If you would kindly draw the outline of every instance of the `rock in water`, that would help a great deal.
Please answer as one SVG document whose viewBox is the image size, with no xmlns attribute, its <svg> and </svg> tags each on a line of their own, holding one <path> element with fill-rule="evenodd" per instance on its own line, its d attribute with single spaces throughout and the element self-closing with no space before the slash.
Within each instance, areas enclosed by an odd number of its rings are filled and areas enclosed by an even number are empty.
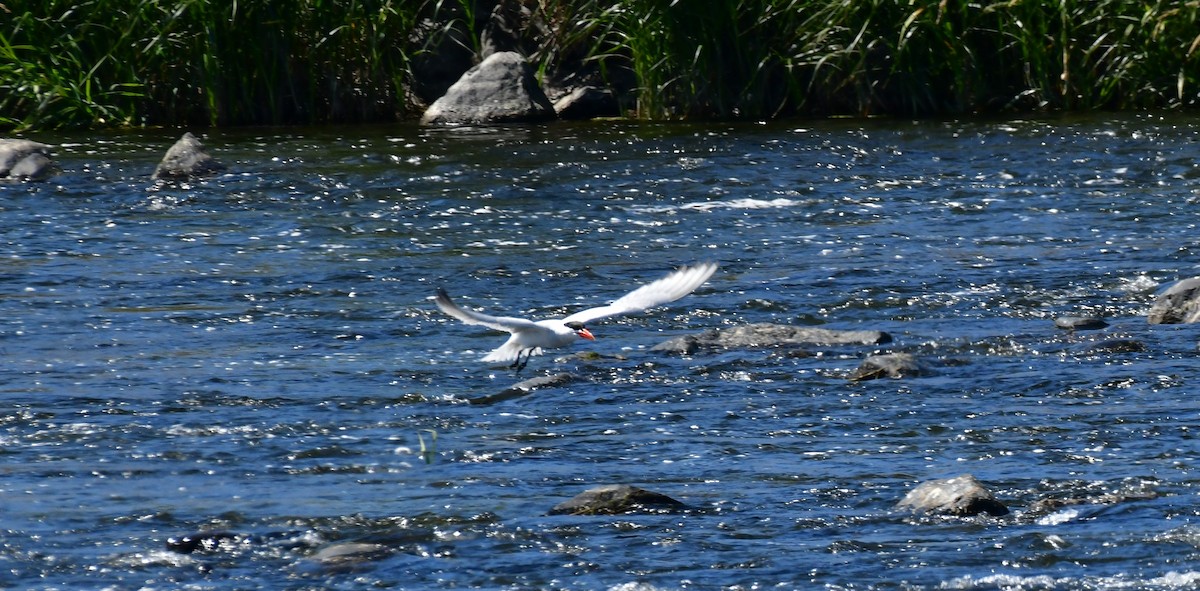
<svg viewBox="0 0 1200 591">
<path fill-rule="evenodd" d="M 29 140 L 17 139 L 0 139 L 0 178 L 6 178 L 24 180 L 41 180 L 51 175 L 54 169 L 53 163 L 49 156 L 50 146 L 42 143 Z"/>
<path fill-rule="evenodd" d="M 1065 316 L 1054 319 L 1055 326 L 1061 329 L 1068 330 L 1097 330 L 1105 328 L 1109 325 L 1101 318 L 1085 316 Z"/>
<path fill-rule="evenodd" d="M 520 54 L 513 52 L 499 52 L 491 55 L 482 62 L 468 71 L 440 98 L 431 105 L 422 116 L 421 123 L 451 125 L 550 121 L 556 117 L 553 106 L 535 79 L 533 69 Z"/>
<path fill-rule="evenodd" d="M 856 370 L 848 378 L 853 381 L 867 380 L 885 377 L 897 378 L 926 375 L 930 373 L 929 369 L 914 356 L 907 353 L 894 353 L 888 354 L 871 355 L 864 360 Z"/>
<path fill-rule="evenodd" d="M 593 488 L 583 492 L 569 500 L 557 505 L 550 510 L 551 515 L 567 514 L 574 515 L 611 515 L 631 513 L 666 513 L 683 509 L 687 505 L 670 497 L 629 485 L 606 485 Z"/>
<path fill-rule="evenodd" d="M 368 543 L 347 542 L 334 544 L 323 548 L 312 556 L 311 560 L 326 566 L 345 566 L 374 561 L 387 557 L 393 552 L 389 547 L 380 544 Z"/>
<path fill-rule="evenodd" d="M 224 531 L 211 531 L 209 532 L 200 532 L 176 538 L 172 537 L 167 540 L 166 547 L 170 551 L 182 554 L 190 554 L 196 552 L 213 552 L 224 549 L 228 550 L 248 541 L 245 537 L 236 533 Z"/>
<path fill-rule="evenodd" d="M 1148 313 L 1148 324 L 1177 324 L 1194 323 L 1200 321 L 1200 276 L 1179 281 L 1158 297 Z"/>
<path fill-rule="evenodd" d="M 869 330 L 844 331 L 819 328 L 759 323 L 723 329 L 712 329 L 696 335 L 687 335 L 666 341 L 655 346 L 652 350 L 690 354 L 701 348 L 749 348 L 788 345 L 848 345 L 879 344 L 892 341 L 891 336 L 885 332 Z"/>
<path fill-rule="evenodd" d="M 566 372 L 561 372 L 556 374 L 531 378 L 515 384 L 496 394 L 467 399 L 470 404 L 491 404 L 525 396 L 539 389 L 564 386 L 580 379 L 576 375 Z"/>
<path fill-rule="evenodd" d="M 983 512 L 993 516 L 1007 515 L 1009 511 L 1007 507 L 996 499 L 974 476 L 967 474 L 952 478 L 926 482 L 911 491 L 898 503 L 897 508 L 921 512 L 936 513 L 959 516 L 972 516 Z"/>
<path fill-rule="evenodd" d="M 186 132 L 167 152 L 153 174 L 153 179 L 183 180 L 208 174 L 224 169 L 222 165 L 204 151 L 202 143 L 190 132 Z"/>
</svg>

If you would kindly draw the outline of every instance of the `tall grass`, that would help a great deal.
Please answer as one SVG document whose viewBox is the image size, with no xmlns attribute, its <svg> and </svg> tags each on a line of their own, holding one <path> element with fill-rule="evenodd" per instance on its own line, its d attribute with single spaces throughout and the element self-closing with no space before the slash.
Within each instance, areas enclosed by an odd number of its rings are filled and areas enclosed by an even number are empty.
<svg viewBox="0 0 1200 591">
<path fill-rule="evenodd" d="M 627 0 L 615 3 L 602 0 L 550 0 L 551 15 L 584 15 L 557 21 L 555 27 L 576 32 L 563 38 L 592 37 L 591 60 L 625 61 L 639 79 L 637 114 L 642 117 L 768 117 L 795 113 L 815 115 L 909 115 L 954 114 L 1011 109 L 1115 109 L 1196 106 L 1200 80 L 1197 51 L 1200 46 L 1200 2 L 1113 0 L 994 1 L 938 0 Z"/>
<path fill-rule="evenodd" d="M 95 0 L 80 2 L 49 0 L 16 0 L 0 4 L 0 126 L 32 128 L 101 124 L 201 124 L 216 125 L 375 120 L 393 118 L 403 110 L 408 58 L 421 48 L 408 42 L 419 15 L 437 8 L 432 0 L 372 0 L 350 1 L 312 0 Z"/>
<path fill-rule="evenodd" d="M 544 76 L 584 67 L 626 95 L 635 116 L 645 118 L 766 118 L 790 115 L 937 115 L 1019 110 L 1126 109 L 1197 106 L 1200 85 L 1200 0 L 499 0 L 524 5 L 549 26 L 533 59 Z M 88 0 L 10 0 L 0 3 L 0 127 L 34 128 L 95 125 L 200 124 L 214 125 L 385 120 L 406 114 L 406 97 L 413 86 L 411 60 L 434 43 L 416 33 L 423 18 L 441 14 L 460 21 L 474 49 L 480 48 L 478 32 L 496 0 Z M 448 30 L 444 17 L 433 30 Z"/>
</svg>

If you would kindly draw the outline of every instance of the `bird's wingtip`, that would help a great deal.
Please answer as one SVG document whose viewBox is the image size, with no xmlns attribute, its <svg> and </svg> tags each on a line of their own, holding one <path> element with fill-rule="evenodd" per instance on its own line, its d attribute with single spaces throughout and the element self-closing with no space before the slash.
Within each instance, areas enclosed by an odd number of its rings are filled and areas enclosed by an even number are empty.
<svg viewBox="0 0 1200 591">
<path fill-rule="evenodd" d="M 710 276 L 716 272 L 719 267 L 719 263 L 715 261 L 703 261 L 696 263 L 689 268 L 685 267 L 684 270 L 695 270 L 705 275 Z"/>
</svg>

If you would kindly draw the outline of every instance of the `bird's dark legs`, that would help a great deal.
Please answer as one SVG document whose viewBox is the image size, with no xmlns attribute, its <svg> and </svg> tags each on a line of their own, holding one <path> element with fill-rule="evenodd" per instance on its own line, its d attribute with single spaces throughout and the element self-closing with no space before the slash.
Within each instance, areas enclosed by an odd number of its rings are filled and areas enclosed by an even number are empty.
<svg viewBox="0 0 1200 591">
<path fill-rule="evenodd" d="M 524 369 L 532 355 L 532 349 L 528 349 L 524 351 L 519 351 L 516 359 L 510 366 L 510 368 L 515 369 L 518 375 L 522 369 Z M 527 352 L 524 361 L 521 360 L 521 352 Z"/>
</svg>

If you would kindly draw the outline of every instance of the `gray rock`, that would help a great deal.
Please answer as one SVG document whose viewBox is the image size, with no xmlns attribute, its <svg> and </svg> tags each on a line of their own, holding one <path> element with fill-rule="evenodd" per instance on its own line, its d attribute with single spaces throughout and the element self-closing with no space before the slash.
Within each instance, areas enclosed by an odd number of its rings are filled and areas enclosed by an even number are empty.
<svg viewBox="0 0 1200 591">
<path fill-rule="evenodd" d="M 1042 498 L 1030 504 L 1027 511 L 1032 514 L 1038 514 L 1049 513 L 1065 507 L 1088 504 L 1093 505 L 1109 505 L 1121 503 L 1143 501 L 1158 498 L 1156 493 L 1109 493 L 1090 497 Z"/>
<path fill-rule="evenodd" d="M 906 353 L 876 354 L 867 357 L 848 378 L 854 381 L 867 380 L 885 377 L 897 378 L 927 375 L 931 373 L 928 367 L 919 361 L 914 355 Z"/>
<path fill-rule="evenodd" d="M 54 165 L 50 157 L 50 146 L 42 143 L 30 140 L 16 139 L 0 139 L 0 178 L 7 178 L 23 180 L 42 180 L 48 177 L 53 173 Z"/>
<path fill-rule="evenodd" d="M 1148 324 L 1175 324 L 1194 323 L 1200 321 L 1200 276 L 1179 281 L 1158 297 L 1148 313 Z"/>
<path fill-rule="evenodd" d="M 917 512 L 942 514 L 958 516 L 970 516 L 986 513 L 993 516 L 1008 515 L 1009 509 L 995 498 L 974 476 L 967 474 L 952 478 L 930 481 L 922 484 L 911 491 L 897 505 L 897 509 L 907 509 Z"/>
<path fill-rule="evenodd" d="M 491 404 L 525 396 L 536 390 L 553 387 L 559 387 L 579 380 L 577 375 L 567 372 L 561 372 L 555 374 L 530 378 L 517 383 L 498 393 L 469 399 L 469 404 Z"/>
<path fill-rule="evenodd" d="M 392 549 L 384 545 L 372 543 L 349 542 L 334 544 L 323 548 L 312 556 L 311 560 L 326 566 L 340 567 L 378 560 L 387 557 L 393 553 Z"/>
<path fill-rule="evenodd" d="M 206 175 L 224 169 L 223 165 L 218 162 L 204 151 L 202 143 L 190 132 L 186 132 L 167 152 L 153 174 L 153 179 L 184 180 Z"/>
<path fill-rule="evenodd" d="M 602 117 L 614 117 L 620 114 L 618 102 L 612 91 L 589 86 L 576 89 L 554 102 L 554 109 L 560 119 L 578 120 Z"/>
<path fill-rule="evenodd" d="M 533 69 L 521 55 L 513 52 L 499 52 L 491 55 L 478 65 L 469 70 L 440 98 L 427 109 L 421 119 L 423 125 L 454 125 L 550 121 L 556 117 L 553 106 L 535 79 Z"/>
<path fill-rule="evenodd" d="M 1149 350 L 1145 344 L 1138 340 L 1118 338 L 1116 339 L 1109 339 L 1093 343 L 1089 343 L 1079 349 L 1078 353 L 1084 355 L 1103 355 L 1145 352 Z"/>
<path fill-rule="evenodd" d="M 685 504 L 668 496 L 627 485 L 606 485 L 590 489 L 552 508 L 549 513 L 553 515 L 565 514 L 576 515 L 611 515 L 633 513 L 670 513 L 686 508 Z"/>
<path fill-rule="evenodd" d="M 1096 317 L 1065 316 L 1056 318 L 1054 322 L 1056 327 L 1067 330 L 1096 330 L 1105 328 L 1109 325 L 1103 319 Z"/>
<path fill-rule="evenodd" d="M 786 345 L 850 345 L 879 344 L 892 341 L 891 336 L 885 332 L 869 330 L 855 331 L 844 331 L 818 328 L 759 323 L 724 329 L 713 329 L 694 335 L 687 335 L 666 341 L 655 346 L 652 350 L 691 354 L 701 348 L 747 348 Z"/>
</svg>

